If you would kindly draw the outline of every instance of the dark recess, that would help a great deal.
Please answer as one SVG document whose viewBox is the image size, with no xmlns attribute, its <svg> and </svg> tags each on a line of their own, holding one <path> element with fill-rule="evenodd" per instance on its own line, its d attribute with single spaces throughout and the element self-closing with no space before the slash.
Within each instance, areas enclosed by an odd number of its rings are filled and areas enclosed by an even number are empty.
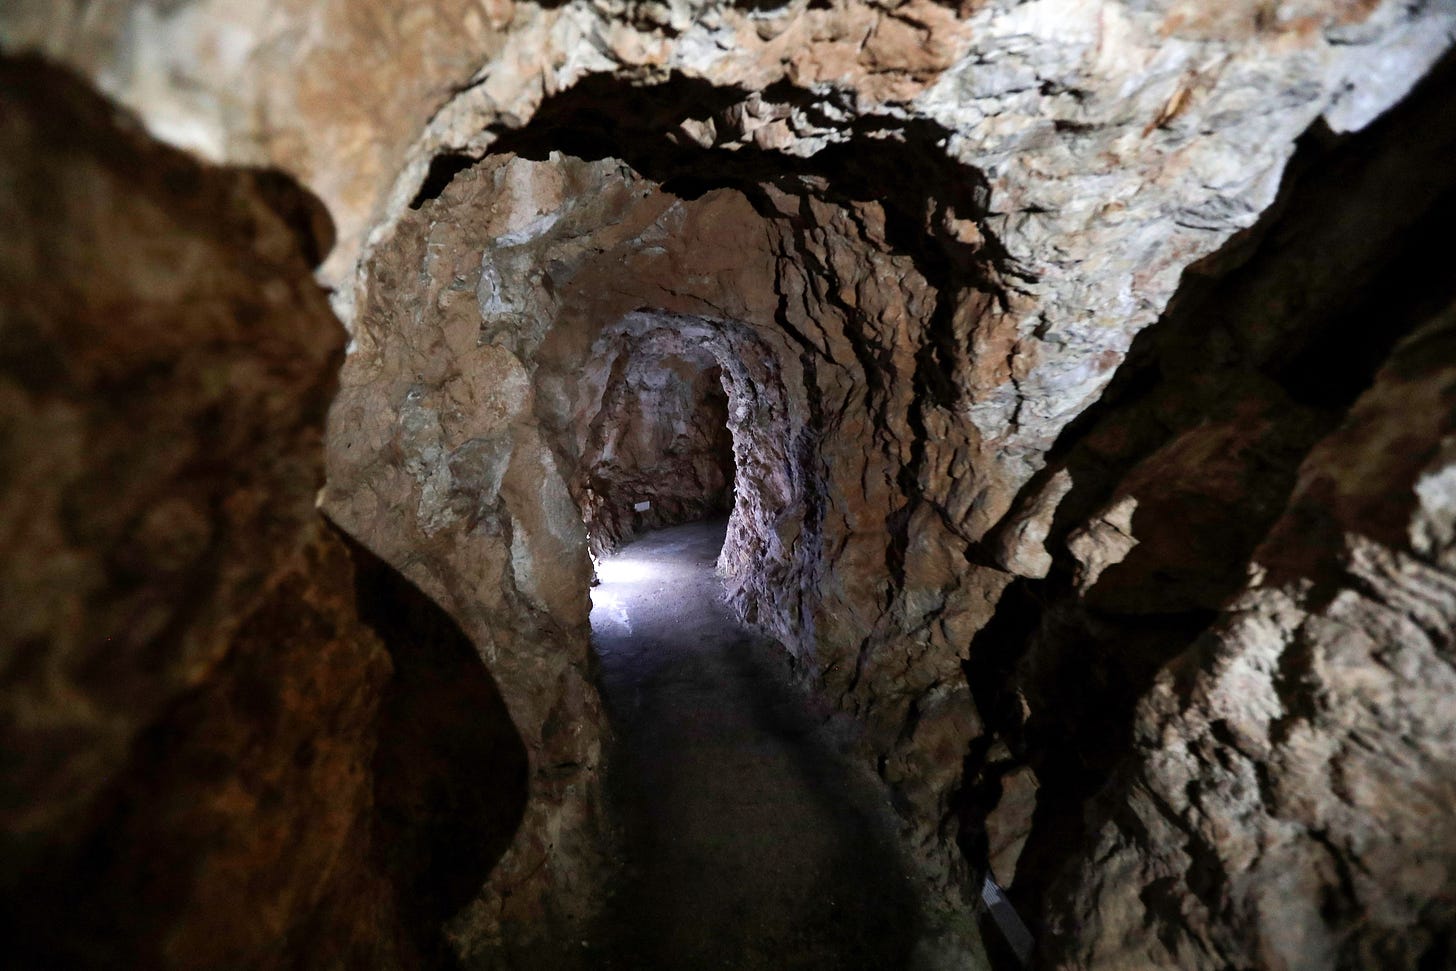
<svg viewBox="0 0 1456 971">
<path fill-rule="evenodd" d="M 419 210 L 426 202 L 438 198 L 457 175 L 473 166 L 479 159 L 465 154 L 455 153 L 446 153 L 434 157 L 431 161 L 425 178 L 410 205 L 410 209 Z"/>
<path fill-rule="evenodd" d="M 375 630 L 388 649 L 394 668 L 380 710 L 377 748 L 373 764 L 376 815 L 372 837 L 381 869 L 395 886 L 400 917 L 428 967 L 455 966 L 440 927 L 476 895 L 518 828 L 527 798 L 528 756 L 499 692 L 470 639 L 444 610 L 388 565 L 351 540 L 356 566 L 356 589 L 361 619 Z"/>
</svg>

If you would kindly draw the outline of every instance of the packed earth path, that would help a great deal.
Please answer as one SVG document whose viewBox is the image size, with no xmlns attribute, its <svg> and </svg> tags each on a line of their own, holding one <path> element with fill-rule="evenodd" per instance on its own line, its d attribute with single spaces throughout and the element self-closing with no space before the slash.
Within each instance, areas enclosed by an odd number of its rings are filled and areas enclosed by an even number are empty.
<svg viewBox="0 0 1456 971">
<path fill-rule="evenodd" d="M 849 762 L 807 700 L 791 683 L 784 655 L 738 622 L 726 604 L 714 567 L 725 533 L 724 520 L 654 531 L 599 563 L 591 617 L 601 685 L 617 737 L 609 770 L 609 793 L 623 833 L 624 876 L 614 904 L 616 966 L 647 968 L 881 969 L 914 967 L 919 910 L 915 884 L 901 861 L 890 807 L 865 770 Z"/>
</svg>

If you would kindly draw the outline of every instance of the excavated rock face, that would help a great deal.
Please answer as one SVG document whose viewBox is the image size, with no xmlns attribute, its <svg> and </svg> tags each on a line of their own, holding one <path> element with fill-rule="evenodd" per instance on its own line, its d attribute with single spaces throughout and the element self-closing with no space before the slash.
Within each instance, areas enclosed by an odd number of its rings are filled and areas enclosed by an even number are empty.
<svg viewBox="0 0 1456 971">
<path fill-rule="evenodd" d="M 703 520 L 727 512 L 731 509 L 734 461 L 732 436 L 728 428 L 728 397 L 723 387 L 722 370 L 710 353 L 697 348 L 667 353 L 629 337 L 615 353 L 594 354 L 592 363 L 609 369 L 572 488 L 582 509 L 593 555 L 609 552 L 641 530 Z"/>
<path fill-rule="evenodd" d="M 1456 362 L 1448 346 L 1456 290 L 1423 241 L 1453 213 L 1456 180 L 1445 160 L 1456 145 L 1449 107 L 1456 76 L 1449 63 L 1404 106 L 1354 140 L 1308 139 L 1272 215 L 1207 279 L 1193 279 L 1114 394 L 1030 490 L 1004 546 L 1031 576 L 1006 603 L 986 667 L 974 671 L 1005 747 L 972 761 L 983 795 L 1005 777 L 986 843 L 1013 832 L 1029 834 L 1013 895 L 1046 920 L 1046 951 L 1071 966 L 1444 967 L 1451 955 L 1454 833 L 1440 819 L 1452 795 L 1450 575 L 1441 525 L 1451 497 L 1435 485 L 1450 447 L 1449 396 Z M 1022 793 L 1029 762 L 1041 784 L 1035 806 Z M 1047 569 L 1024 537 L 1047 532 Z"/>
<path fill-rule="evenodd" d="M 524 797 L 522 748 L 488 675 L 454 624 L 374 557 L 351 549 L 313 508 L 322 473 L 322 430 L 344 339 L 309 271 L 327 221 L 309 196 L 278 173 L 210 169 L 153 142 L 71 76 L 36 62 L 0 60 L 0 214 L 9 230 L 0 252 L 0 529 L 6 551 L 0 575 L 0 739 L 6 783 L 0 806 L 0 893 L 15 966 L 98 968 L 394 966 L 424 962 L 444 950 L 438 924 L 471 897 L 513 830 Z"/>
<path fill-rule="evenodd" d="M 587 683 L 584 520 L 600 522 L 591 476 L 600 475 L 626 395 L 663 397 L 661 361 L 679 361 L 704 384 L 712 371 L 726 395 L 725 427 L 694 432 L 697 442 L 731 433 L 736 469 L 735 504 L 721 563 L 733 602 L 788 647 L 811 678 L 822 676 L 843 704 L 882 717 L 883 733 L 866 744 L 889 748 L 928 679 L 947 681 L 922 719 L 949 754 L 964 748 L 975 720 L 952 648 L 908 678 L 857 679 L 858 652 L 902 631 L 900 613 L 882 608 L 885 563 L 897 560 L 896 484 L 914 458 L 911 424 L 921 369 L 899 334 L 928 328 L 938 302 L 912 256 L 896 254 L 887 236 L 908 214 L 840 195 L 822 177 L 794 174 L 763 185 L 742 177 L 687 199 L 620 164 L 547 153 L 541 160 L 502 154 L 458 174 L 437 199 L 424 200 L 366 268 L 371 284 L 332 419 L 326 510 L 350 531 L 468 619 L 526 738 L 535 768 L 533 811 L 485 897 L 456 927 L 467 953 L 590 911 L 598 877 L 587 839 L 599 771 L 599 713 Z M 933 753 L 902 772 L 912 820 L 939 819 L 958 759 L 935 765 Z M 953 850 L 927 833 L 920 851 L 926 870 L 950 889 L 959 865 Z M 899 374 L 866 387 L 852 378 L 877 354 Z M 927 579 L 916 578 L 924 611 L 945 598 Z M 669 438 L 675 411 L 654 408 L 649 418 Z M 696 453 L 721 470 L 721 444 Z M 551 497 L 552 518 L 539 524 L 542 495 Z"/>
<path fill-rule="evenodd" d="M 1456 14 L 1447 3 L 929 3 L 513 3 L 279 0 L 240 14 L 225 0 L 96 3 L 68 18 L 49 2 L 21 0 L 0 12 L 0 38 L 71 63 L 139 111 L 153 130 L 218 158 L 279 166 L 318 192 L 339 225 L 339 245 L 321 272 L 354 336 L 330 420 L 326 509 L 346 530 L 450 612 L 494 673 L 531 765 L 524 822 L 483 893 L 450 924 L 456 952 L 484 962 L 501 947 L 573 939 L 601 897 L 598 779 L 604 730 L 585 638 L 589 550 L 623 537 L 648 479 L 684 514 L 720 501 L 721 441 L 704 405 L 716 369 L 734 454 L 733 512 L 720 564 L 736 609 L 784 644 L 801 674 L 859 727 L 859 745 L 890 788 L 923 871 L 954 909 L 982 869 L 1010 884 L 1048 962 L 1072 966 L 1299 966 L 1448 960 L 1449 834 L 1419 814 L 1446 796 L 1444 503 L 1444 295 L 1408 283 L 1400 243 L 1416 215 L 1444 199 L 1449 113 L 1429 106 L 1349 140 L 1402 97 L 1449 45 Z M 1381 803 L 1384 784 L 1422 797 Z"/>
</svg>

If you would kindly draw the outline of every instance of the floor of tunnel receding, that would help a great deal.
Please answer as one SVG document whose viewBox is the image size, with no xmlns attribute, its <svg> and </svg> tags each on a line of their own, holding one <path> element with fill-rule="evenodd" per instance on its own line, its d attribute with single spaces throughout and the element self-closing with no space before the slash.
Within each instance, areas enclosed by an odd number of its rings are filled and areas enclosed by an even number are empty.
<svg viewBox="0 0 1456 971">
<path fill-rule="evenodd" d="M 622 968 L 881 969 L 910 967 L 919 920 L 916 891 L 899 852 L 890 808 L 867 774 L 850 763 L 789 679 L 779 649 L 742 627 L 725 602 L 715 568 L 727 521 L 719 520 L 651 532 L 600 563 L 591 619 L 601 688 L 615 732 L 607 779 L 610 805 L 622 836 L 622 868 L 610 909 L 612 955 L 603 965 Z"/>
</svg>

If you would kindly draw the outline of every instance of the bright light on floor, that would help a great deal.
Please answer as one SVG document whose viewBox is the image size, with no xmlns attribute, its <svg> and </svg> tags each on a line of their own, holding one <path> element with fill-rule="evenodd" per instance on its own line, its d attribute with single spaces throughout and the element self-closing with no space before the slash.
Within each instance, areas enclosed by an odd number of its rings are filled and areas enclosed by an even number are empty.
<svg viewBox="0 0 1456 971">
<path fill-rule="evenodd" d="M 600 560 L 596 565 L 597 576 L 602 583 L 634 583 L 643 582 L 654 578 L 656 574 L 652 564 L 644 561 L 618 558 Z"/>
</svg>

